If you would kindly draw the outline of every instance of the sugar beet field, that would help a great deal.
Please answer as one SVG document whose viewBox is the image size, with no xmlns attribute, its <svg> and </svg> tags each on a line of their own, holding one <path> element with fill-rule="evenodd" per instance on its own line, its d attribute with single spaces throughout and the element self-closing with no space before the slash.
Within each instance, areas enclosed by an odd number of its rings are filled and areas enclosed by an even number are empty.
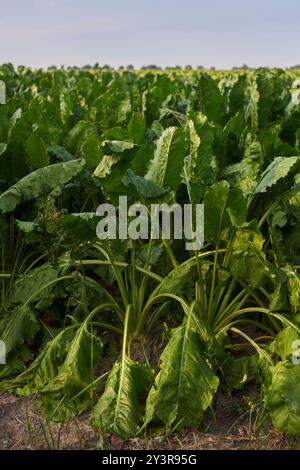
<svg viewBox="0 0 300 470">
<path fill-rule="evenodd" d="M 300 425 L 300 74 L 295 70 L 266 69 L 222 71 L 188 70 L 114 70 L 109 68 L 40 70 L 0 65 L 1 95 L 0 104 L 0 448 L 150 448 L 184 448 L 292 448 L 299 447 Z M 102 214 L 96 209 L 105 202 L 115 209 L 117 234 L 122 220 L 128 228 L 134 217 L 119 207 L 120 196 L 149 213 L 154 204 L 180 207 L 204 205 L 204 243 L 193 247 L 178 237 L 165 237 L 160 225 L 157 236 L 100 238 L 97 233 Z M 171 233 L 176 225 L 176 214 L 171 223 Z M 139 230 L 138 211 L 134 229 Z"/>
</svg>

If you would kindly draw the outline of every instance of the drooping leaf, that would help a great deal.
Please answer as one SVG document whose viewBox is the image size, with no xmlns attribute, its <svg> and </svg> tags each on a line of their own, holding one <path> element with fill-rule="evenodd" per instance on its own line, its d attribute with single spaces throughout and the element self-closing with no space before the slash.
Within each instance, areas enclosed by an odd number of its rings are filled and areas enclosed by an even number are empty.
<svg viewBox="0 0 300 470">
<path fill-rule="evenodd" d="M 101 340 L 87 330 L 87 326 L 85 321 L 75 334 L 74 338 L 69 345 L 65 360 L 61 366 L 57 369 L 57 375 L 40 390 L 41 401 L 45 414 L 49 420 L 56 421 L 65 421 L 75 417 L 83 411 L 90 403 L 95 386 L 93 384 L 95 380 L 94 371 L 94 366 L 99 357 L 102 350 L 102 344 Z"/>
<path fill-rule="evenodd" d="M 199 335 L 191 327 L 190 317 L 183 324 L 175 330 L 160 359 L 160 371 L 156 378 L 155 383 L 150 392 L 147 400 L 146 409 L 146 423 L 161 421 L 169 427 L 175 424 L 179 427 L 188 426 L 198 426 L 205 410 L 209 407 L 219 384 L 219 380 L 207 363 L 204 358 L 204 352 L 203 344 L 200 340 Z"/>
<path fill-rule="evenodd" d="M 15 390 L 19 396 L 28 396 L 37 393 L 41 390 L 48 384 L 56 378 L 59 368 L 63 363 L 66 357 L 67 351 L 66 349 L 68 344 L 74 337 L 74 328 L 65 328 L 60 331 L 49 341 L 47 343 L 31 365 L 10 384 L 10 390 Z"/>
<path fill-rule="evenodd" d="M 115 434 L 125 439 L 136 435 L 143 423 L 144 409 L 141 403 L 142 396 L 149 386 L 150 380 L 150 372 L 147 366 L 141 365 L 131 360 L 129 357 L 125 356 L 122 362 L 116 362 L 113 367 L 109 375 L 104 392 L 92 412 L 91 418 L 93 427 L 102 429 L 101 431 Z"/>
<path fill-rule="evenodd" d="M 33 337 L 41 327 L 37 319 L 37 315 L 39 311 L 44 309 L 53 302 L 54 293 L 51 287 L 43 289 L 42 288 L 58 277 L 58 270 L 47 263 L 28 272 L 15 281 L 8 295 L 7 312 L 0 320 L 0 328 L 1 338 L 5 341 L 7 353 L 14 349 Z M 27 303 L 35 292 L 37 295 L 33 298 L 34 304 L 34 309 L 31 303 Z"/>
<path fill-rule="evenodd" d="M 21 276 L 15 281 L 11 290 L 8 297 L 9 305 L 15 305 L 19 304 L 22 305 L 26 301 L 36 292 L 48 283 L 52 281 L 58 277 L 59 273 L 59 269 L 50 265 L 49 263 L 45 263 L 37 268 L 31 270 Z M 47 288 L 49 289 L 44 289 L 39 293 L 38 297 L 35 297 L 35 301 L 43 299 L 44 300 L 51 296 L 51 288 Z"/>
<path fill-rule="evenodd" d="M 40 325 L 37 320 L 36 316 L 30 306 L 26 304 L 16 307 L 13 311 L 1 318 L 0 325 L 1 340 L 5 342 L 7 355 L 15 348 L 22 345 L 28 340 L 32 339 L 39 330 L 40 329 Z"/>
<path fill-rule="evenodd" d="M 55 188 L 68 182 L 82 170 L 85 164 L 84 160 L 71 160 L 73 161 L 54 164 L 46 167 L 41 168 L 27 175 L 6 191 L 0 195 L 0 211 L 7 213 L 13 211 L 16 207 L 20 203 L 46 195 Z"/>
</svg>

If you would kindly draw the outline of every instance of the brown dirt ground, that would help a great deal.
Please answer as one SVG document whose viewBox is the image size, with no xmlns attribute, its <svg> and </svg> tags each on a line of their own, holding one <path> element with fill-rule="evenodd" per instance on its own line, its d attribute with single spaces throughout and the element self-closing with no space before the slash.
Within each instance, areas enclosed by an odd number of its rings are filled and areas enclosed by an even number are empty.
<svg viewBox="0 0 300 470">
<path fill-rule="evenodd" d="M 0 394 L 0 450 L 36 449 L 156 449 L 160 450 L 167 449 L 177 450 L 182 449 L 199 450 L 197 449 L 300 449 L 300 440 L 287 438 L 275 430 L 270 423 L 266 422 L 258 432 L 255 426 L 256 408 L 255 404 L 258 397 L 258 389 L 253 385 L 248 385 L 243 392 L 238 391 L 231 396 L 225 393 L 219 392 L 214 403 L 213 410 L 206 413 L 200 429 L 186 429 L 176 432 L 169 436 L 165 434 L 158 436 L 136 438 L 124 441 L 114 436 L 105 436 L 97 435 L 90 427 L 88 413 L 70 422 L 61 424 L 53 423 L 46 423 L 40 410 L 37 399 L 29 398 L 19 398 L 10 394 Z"/>
</svg>

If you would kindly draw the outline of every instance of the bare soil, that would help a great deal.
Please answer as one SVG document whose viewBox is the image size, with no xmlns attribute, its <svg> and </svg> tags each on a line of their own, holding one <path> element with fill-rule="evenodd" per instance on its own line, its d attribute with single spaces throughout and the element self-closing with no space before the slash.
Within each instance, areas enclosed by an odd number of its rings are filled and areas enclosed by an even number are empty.
<svg viewBox="0 0 300 470">
<path fill-rule="evenodd" d="M 256 386 L 248 385 L 245 390 L 236 392 L 232 395 L 220 392 L 217 395 L 212 411 L 207 412 L 199 429 L 185 429 L 169 435 L 150 436 L 131 439 L 126 441 L 111 435 L 103 436 L 94 432 L 89 423 L 89 414 L 87 413 L 67 423 L 47 423 L 41 412 L 37 398 L 20 398 L 10 394 L 0 394 L 0 450 L 41 449 L 154 449 L 162 450 L 167 449 L 177 450 L 182 449 L 198 450 L 207 449 L 300 449 L 300 440 L 287 438 L 273 428 L 270 422 L 265 422 L 261 429 L 257 428 L 257 413 L 258 391 Z"/>
</svg>

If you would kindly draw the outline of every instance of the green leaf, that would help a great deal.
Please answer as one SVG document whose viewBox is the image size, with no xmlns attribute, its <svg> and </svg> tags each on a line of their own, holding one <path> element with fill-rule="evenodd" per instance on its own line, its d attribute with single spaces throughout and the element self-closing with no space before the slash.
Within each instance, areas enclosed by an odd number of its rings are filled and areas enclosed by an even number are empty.
<svg viewBox="0 0 300 470">
<path fill-rule="evenodd" d="M 298 273 L 298 276 L 296 270 L 288 270 L 287 273 L 288 277 L 287 284 L 287 288 L 289 300 L 291 308 L 292 314 L 295 315 L 300 312 L 300 278 Z"/>
<path fill-rule="evenodd" d="M 29 163 L 33 166 L 33 168 L 37 169 L 45 167 L 49 163 L 49 159 L 47 149 L 44 140 L 38 135 L 32 134 L 29 138 L 26 144 L 26 151 L 28 155 L 28 159 Z"/>
<path fill-rule="evenodd" d="M 31 270 L 19 277 L 14 283 L 10 291 L 9 296 L 9 303 L 8 308 L 11 305 L 19 304 L 21 305 L 35 293 L 38 290 L 51 281 L 57 278 L 59 274 L 59 270 L 55 268 L 48 263 L 45 263 L 39 267 Z M 51 295 L 51 288 L 47 289 L 43 289 L 35 300 L 46 299 Z"/>
<path fill-rule="evenodd" d="M 173 189 L 177 189 L 181 179 L 181 173 L 183 166 L 185 154 L 184 134 L 183 134 L 182 130 L 175 127 L 168 127 L 163 133 L 158 141 L 154 156 L 150 163 L 148 171 L 145 178 L 162 187 L 167 186 Z"/>
<path fill-rule="evenodd" d="M 277 355 L 284 361 L 290 358 L 290 357 L 296 350 L 294 346 L 296 341 L 300 340 L 300 337 L 295 328 L 288 326 L 279 332 L 271 346 L 271 350 Z"/>
<path fill-rule="evenodd" d="M 32 339 L 39 330 L 40 329 L 40 325 L 37 320 L 35 315 L 30 306 L 25 304 L 15 308 L 9 315 L 5 315 L 1 320 L 0 325 L 1 340 L 3 340 L 6 346 L 6 350 L 7 354 L 17 347 L 22 345 L 28 340 Z"/>
<path fill-rule="evenodd" d="M 255 287 L 260 285 L 265 274 L 269 273 L 268 267 L 266 263 L 266 256 L 263 250 L 264 239 L 260 233 L 245 227 L 236 230 L 233 241 L 232 248 L 233 254 L 231 260 L 230 267 L 229 267 L 232 274 L 237 280 L 243 280 L 247 284 Z"/>
<path fill-rule="evenodd" d="M 201 110 L 208 118 L 209 120 L 217 122 L 222 122 L 223 115 L 222 102 L 222 96 L 216 81 L 212 77 L 207 74 L 201 74 L 199 78 L 198 85 L 199 94 Z"/>
<path fill-rule="evenodd" d="M 70 154 L 65 148 L 58 145 L 52 145 L 48 147 L 48 152 L 55 155 L 58 160 L 65 161 L 63 162 L 69 161 L 74 159 L 73 155 Z"/>
<path fill-rule="evenodd" d="M 91 418 L 93 427 L 102 429 L 101 431 L 115 434 L 125 439 L 135 436 L 138 432 L 143 422 L 144 408 L 141 404 L 141 398 L 144 393 L 148 389 L 150 381 L 150 372 L 148 368 L 133 361 L 125 355 L 122 362 L 116 362 L 113 367 L 109 375 L 104 392 L 92 412 Z"/>
<path fill-rule="evenodd" d="M 2 365 L 1 364 L 0 373 L 0 390 L 2 391 L 6 391 L 7 383 L 3 383 L 4 380 L 20 374 L 20 373 L 24 371 L 24 363 L 19 359 L 15 359 L 13 360 L 9 360 L 8 364 Z"/>
<path fill-rule="evenodd" d="M 196 260 L 192 263 L 184 263 L 180 265 L 168 273 L 164 278 L 159 287 L 158 294 L 169 293 L 179 294 L 186 289 L 188 283 L 190 286 L 194 278 L 198 277 L 195 268 Z M 208 269 L 209 269 L 209 265 L 206 263 L 202 263 L 203 271 L 203 277 Z"/>
<path fill-rule="evenodd" d="M 82 157 L 85 159 L 87 167 L 93 169 L 98 165 L 103 156 L 102 150 L 101 150 L 98 136 L 94 135 L 95 134 L 90 134 L 83 143 L 82 148 Z"/>
<path fill-rule="evenodd" d="M 289 208 L 289 212 L 299 220 L 300 218 L 300 184 L 298 183 L 288 193 L 284 199 L 287 200 Z"/>
<path fill-rule="evenodd" d="M 205 193 L 207 186 L 209 186 L 216 182 L 219 169 L 219 162 L 216 156 L 214 147 L 215 141 L 214 124 L 208 121 L 207 117 L 201 113 L 197 113 L 192 119 L 188 120 L 188 124 L 190 147 L 190 151 L 184 162 L 183 180 L 188 189 L 189 196 L 191 203 L 199 203 Z"/>
<path fill-rule="evenodd" d="M 233 186 L 242 190 L 245 196 L 249 195 L 255 186 L 264 158 L 261 146 L 257 138 L 250 133 L 248 133 L 245 144 L 245 148 L 244 155 L 241 161 L 227 166 L 223 172 L 223 177 Z"/>
<path fill-rule="evenodd" d="M 8 133 L 8 137 L 10 140 L 13 131 L 17 123 L 22 117 L 22 109 L 20 108 L 18 108 L 14 113 L 11 118 L 9 124 Z"/>
<path fill-rule="evenodd" d="M 17 227 L 22 231 L 25 233 L 29 233 L 34 231 L 38 226 L 39 225 L 35 223 L 30 221 L 26 221 L 16 220 Z"/>
<path fill-rule="evenodd" d="M 245 199 L 241 190 L 237 189 L 230 190 L 229 185 L 226 181 L 220 181 L 209 188 L 204 197 L 205 219 L 205 223 L 204 227 L 206 240 L 212 240 L 217 243 L 223 236 L 227 236 L 225 230 L 229 229 L 235 225 L 241 225 L 245 221 L 247 208 Z"/>
<path fill-rule="evenodd" d="M 218 160 L 215 154 L 215 150 L 214 146 L 215 142 L 215 126 L 213 123 L 209 122 L 207 116 L 201 113 L 199 113 L 194 116 L 194 122 L 195 130 L 199 137 L 199 145 L 197 151 L 197 156 L 196 173 L 203 184 L 208 185 L 215 183 L 217 179 L 218 171 Z M 197 146 L 197 140 L 194 135 L 193 141 L 193 145 Z M 190 138 L 192 137 L 191 132 L 193 133 L 191 126 L 190 128 Z M 197 150 L 194 147 L 194 152 Z"/>
<path fill-rule="evenodd" d="M 128 125 L 128 131 L 135 143 L 139 144 L 143 138 L 145 130 L 146 130 L 146 124 L 145 120 L 141 114 L 135 111 L 132 115 Z"/>
<path fill-rule="evenodd" d="M 82 157 L 82 149 L 85 142 L 87 138 L 91 135 L 98 137 L 97 126 L 93 123 L 82 121 L 78 121 L 75 125 L 69 132 L 66 138 L 66 148 L 68 152 L 77 157 Z"/>
<path fill-rule="evenodd" d="M 49 282 L 57 278 L 59 272 L 47 263 L 21 276 L 13 285 L 9 292 L 7 308 L 7 312 L 2 318 L 0 322 L 0 328 L 1 338 L 6 342 L 6 348 L 8 353 L 34 336 L 41 327 L 36 318 L 39 308 L 44 309 L 47 305 L 52 303 L 54 294 L 52 288 L 43 289 L 34 299 L 35 305 L 35 311 L 31 305 L 25 303 L 32 295 Z"/>
<path fill-rule="evenodd" d="M 231 356 L 227 356 L 227 360 L 222 364 L 221 369 L 222 375 L 224 378 L 224 382 L 223 389 L 231 391 L 232 389 L 239 390 L 243 389 L 246 383 L 257 380 L 259 371 L 259 366 L 260 358 L 258 354 L 253 354 L 255 355 L 250 356 L 235 358 Z"/>
<path fill-rule="evenodd" d="M 54 164 L 37 170 L 24 177 L 2 194 L 0 196 L 0 211 L 5 213 L 12 212 L 18 204 L 46 195 L 55 188 L 68 182 L 82 170 L 85 164 L 84 160 L 73 160 L 73 161 Z"/>
<path fill-rule="evenodd" d="M 96 230 L 97 224 L 101 218 L 94 213 L 74 213 L 65 216 L 60 219 L 60 222 L 64 228 L 69 234 L 70 236 L 75 237 L 83 241 L 92 241 L 93 239 L 97 239 Z"/>
<path fill-rule="evenodd" d="M 98 178 L 104 178 L 111 173 L 112 166 L 116 164 L 121 159 L 121 155 L 104 155 L 102 159 L 97 167 L 94 172 L 94 176 Z"/>
<path fill-rule="evenodd" d="M 129 168 L 138 176 L 144 176 L 149 162 L 153 155 L 153 145 L 145 144 L 140 146 L 136 146 L 131 150 L 126 151 L 121 154 L 110 155 L 104 158 L 96 171 L 100 170 L 101 174 L 100 175 L 101 179 L 100 184 L 103 191 L 107 199 L 109 199 L 117 205 L 119 200 L 119 195 L 122 194 L 132 195 L 132 191 L 124 186 L 122 181 Z"/>
<path fill-rule="evenodd" d="M 135 146 L 135 144 L 131 142 L 122 141 L 114 140 L 105 140 L 107 141 L 103 141 L 101 145 L 106 152 L 108 151 L 113 153 L 116 154 L 121 154 L 129 150 L 132 150 Z"/>
<path fill-rule="evenodd" d="M 46 417 L 52 421 L 64 421 L 72 419 L 83 411 L 91 401 L 92 393 L 95 389 L 95 384 L 94 367 L 99 358 L 102 348 L 102 344 L 101 340 L 87 330 L 86 322 L 85 321 L 76 333 L 74 338 L 69 345 L 67 354 L 64 363 L 57 369 L 57 375 L 42 388 L 39 392 Z"/>
<path fill-rule="evenodd" d="M 125 186 L 128 187 L 133 186 L 135 189 L 138 195 L 143 197 L 147 199 L 150 198 L 158 198 L 166 193 L 166 189 L 163 188 L 149 180 L 143 177 L 135 175 L 135 174 L 132 170 L 128 169 L 127 172 L 122 181 Z"/>
<path fill-rule="evenodd" d="M 144 245 L 143 245 L 141 249 L 137 251 L 136 260 L 136 264 L 139 266 L 144 267 L 148 265 L 151 266 L 155 266 L 158 262 L 162 255 L 164 251 L 162 247 L 156 245 L 152 245 L 150 250 L 149 252 L 149 248 L 148 244 Z"/>
<path fill-rule="evenodd" d="M 200 340 L 199 336 L 191 327 L 191 314 L 189 318 L 178 328 L 174 332 L 160 359 L 160 371 L 156 378 L 155 383 L 149 394 L 146 405 L 146 423 L 159 420 L 169 427 L 176 425 L 179 428 L 185 426 L 198 426 L 204 412 L 210 405 L 219 384 L 219 380 L 207 363 L 204 358 L 204 351 L 203 344 Z"/>
<path fill-rule="evenodd" d="M 299 157 L 276 157 L 273 161 L 261 175 L 261 179 L 258 184 L 254 189 L 254 193 L 263 193 L 267 191 L 271 187 L 276 184 L 279 180 L 287 176 L 292 169 L 299 160 Z"/>
<path fill-rule="evenodd" d="M 274 227 L 275 228 L 277 226 L 281 228 L 285 226 L 287 222 L 287 216 L 286 212 L 280 210 L 275 212 L 274 213 L 272 217 L 272 227 Z"/>
<path fill-rule="evenodd" d="M 28 396 L 37 393 L 56 378 L 59 368 L 63 363 L 67 354 L 66 348 L 74 336 L 74 331 L 70 328 L 65 328 L 60 331 L 49 341 L 47 343 L 39 354 L 29 367 L 10 384 L 10 390 L 15 390 L 19 396 Z"/>
<path fill-rule="evenodd" d="M 7 148 L 7 144 L 5 143 L 0 143 L 0 157 L 4 152 L 5 154 L 5 152 Z"/>
<path fill-rule="evenodd" d="M 295 435 L 300 433 L 300 364 L 293 364 L 290 362 L 281 362 L 271 369 L 272 375 L 272 382 L 270 388 L 266 390 L 264 399 L 270 411 L 271 418 L 274 426 L 280 431 L 285 433 L 288 435 Z"/>
</svg>

